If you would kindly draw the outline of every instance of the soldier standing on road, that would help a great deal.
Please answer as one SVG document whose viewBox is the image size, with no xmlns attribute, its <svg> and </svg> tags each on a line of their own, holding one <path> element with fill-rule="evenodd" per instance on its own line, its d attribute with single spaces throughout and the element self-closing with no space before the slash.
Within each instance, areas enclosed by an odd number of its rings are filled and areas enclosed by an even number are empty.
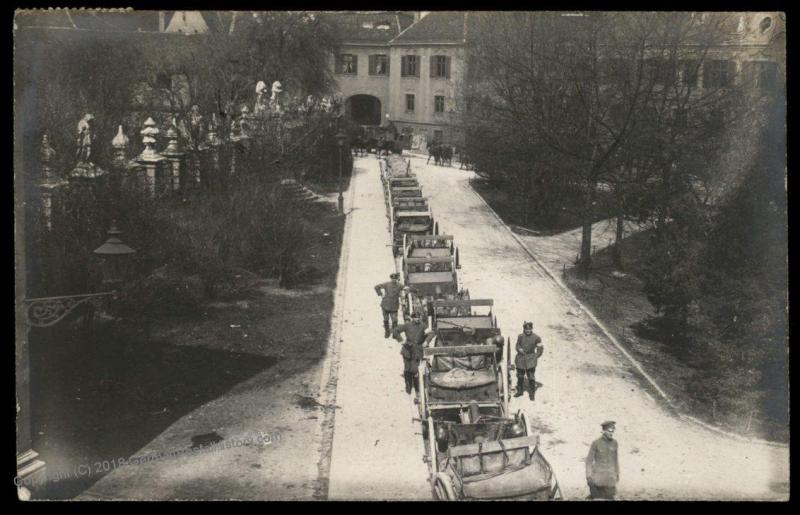
<svg viewBox="0 0 800 515">
<path fill-rule="evenodd" d="M 389 339 L 390 333 L 390 328 L 389 323 L 390 319 L 393 327 L 397 326 L 399 303 L 399 298 L 403 291 L 403 287 L 399 282 L 399 273 L 392 273 L 390 276 L 390 281 L 376 285 L 375 290 L 378 296 L 382 296 L 381 306 L 383 315 L 383 321 L 385 332 L 384 337 Z M 383 289 L 383 296 L 381 291 Z"/>
<path fill-rule="evenodd" d="M 517 373 L 517 386 L 515 397 L 519 397 L 523 395 L 524 391 L 524 381 L 526 374 L 528 378 L 530 391 L 530 400 L 534 400 L 536 388 L 535 373 L 535 369 L 539 358 L 543 353 L 543 346 L 541 343 L 541 338 L 532 331 L 532 322 L 525 322 L 523 326 L 523 333 L 518 336 L 516 347 L 517 354 L 515 358 L 515 366 Z"/>
<path fill-rule="evenodd" d="M 423 347 L 432 340 L 435 335 L 433 332 L 426 332 L 426 325 L 421 322 L 420 314 L 417 312 L 413 312 L 409 323 L 401 324 L 395 327 L 392 332 L 394 338 L 401 342 L 400 333 L 405 333 L 406 338 L 402 345 L 401 354 L 403 358 L 404 368 L 404 376 L 406 393 L 410 393 L 412 388 L 418 393 L 418 370 L 419 364 L 423 357 Z"/>
<path fill-rule="evenodd" d="M 586 477 L 590 492 L 590 499 L 614 499 L 616 491 L 616 485 L 619 480 L 618 443 L 613 437 L 615 426 L 615 421 L 607 421 L 601 424 L 603 435 L 592 443 L 586 459 Z"/>
</svg>

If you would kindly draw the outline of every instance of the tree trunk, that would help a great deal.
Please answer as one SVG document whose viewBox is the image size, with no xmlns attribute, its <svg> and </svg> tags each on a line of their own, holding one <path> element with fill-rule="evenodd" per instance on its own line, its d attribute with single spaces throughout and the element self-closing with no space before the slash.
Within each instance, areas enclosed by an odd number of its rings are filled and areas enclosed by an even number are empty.
<svg viewBox="0 0 800 515">
<path fill-rule="evenodd" d="M 592 233 L 593 211 L 593 204 L 595 196 L 596 183 L 591 181 L 586 184 L 587 189 L 585 195 L 585 200 L 583 213 L 582 234 L 581 251 L 579 261 L 579 269 L 584 278 L 588 277 L 591 265 L 591 245 Z"/>
<path fill-rule="evenodd" d="M 618 210 L 616 224 L 616 233 L 615 242 L 612 255 L 613 259 L 613 263 L 616 268 L 621 269 L 622 265 L 621 247 L 624 231 L 624 220 L 622 204 L 621 201 Z"/>
<path fill-rule="evenodd" d="M 681 337 L 685 337 L 687 333 L 688 329 L 688 304 L 683 304 L 680 309 L 681 317 L 681 324 L 680 329 L 681 333 Z"/>
</svg>

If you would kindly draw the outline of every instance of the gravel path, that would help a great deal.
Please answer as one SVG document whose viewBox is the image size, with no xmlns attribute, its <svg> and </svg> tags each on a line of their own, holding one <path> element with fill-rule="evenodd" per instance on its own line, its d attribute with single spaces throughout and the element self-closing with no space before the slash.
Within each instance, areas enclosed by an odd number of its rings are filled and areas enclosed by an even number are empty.
<svg viewBox="0 0 800 515">
<path fill-rule="evenodd" d="M 688 422 L 681 421 L 656 402 L 633 367 L 551 279 L 544 275 L 468 184 L 470 173 L 451 168 L 426 165 L 423 158 L 412 157 L 412 167 L 420 179 L 442 233 L 453 234 L 460 251 L 462 269 L 459 277 L 474 297 L 494 298 L 497 318 L 506 335 L 515 338 L 525 320 L 533 320 L 535 331 L 543 338 L 545 351 L 537 372 L 537 380 L 543 384 L 534 403 L 523 397 L 512 401 L 511 410 L 523 409 L 542 436 L 542 450 L 557 472 L 566 498 L 580 499 L 588 495 L 584 474 L 584 457 L 592 440 L 600 435 L 600 421 L 616 419 L 620 453 L 621 476 L 618 499 L 788 499 L 788 449 L 742 442 L 709 431 Z"/>
</svg>

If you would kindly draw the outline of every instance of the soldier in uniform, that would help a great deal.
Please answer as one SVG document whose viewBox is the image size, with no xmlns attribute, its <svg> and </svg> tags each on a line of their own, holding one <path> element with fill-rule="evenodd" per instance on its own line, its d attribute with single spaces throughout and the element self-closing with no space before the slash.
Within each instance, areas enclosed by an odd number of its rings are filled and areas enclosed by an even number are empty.
<svg viewBox="0 0 800 515">
<path fill-rule="evenodd" d="M 428 344 L 434 337 L 434 332 L 426 332 L 426 325 L 421 322 L 420 314 L 417 311 L 411 314 L 411 321 L 407 323 L 398 325 L 393 329 L 392 334 L 395 339 L 401 342 L 400 333 L 405 333 L 406 338 L 402 345 L 401 354 L 403 358 L 404 370 L 404 376 L 406 393 L 410 393 L 412 388 L 418 393 L 418 370 L 419 364 L 423 356 L 423 351 L 424 345 Z"/>
<path fill-rule="evenodd" d="M 399 273 L 392 273 L 390 276 L 390 281 L 376 285 L 375 290 L 378 296 L 382 296 L 381 306 L 383 315 L 383 321 L 385 332 L 384 337 L 389 339 L 390 333 L 389 321 L 391 320 L 392 327 L 397 326 L 399 303 L 399 298 L 403 290 L 403 286 L 399 283 Z M 383 290 L 383 295 L 380 291 Z"/>
<path fill-rule="evenodd" d="M 535 376 L 535 369 L 539 358 L 543 352 L 543 346 L 541 343 L 541 338 L 532 331 L 532 322 L 525 322 L 523 326 L 523 333 L 518 336 L 516 347 L 517 354 L 515 358 L 515 366 L 517 373 L 517 386 L 515 397 L 519 397 L 523 395 L 524 391 L 524 381 L 526 374 L 528 378 L 530 391 L 530 400 L 534 400 L 536 387 Z"/>
<path fill-rule="evenodd" d="M 590 499 L 614 499 L 616 491 L 616 485 L 619 480 L 618 443 L 613 437 L 615 426 L 615 421 L 607 421 L 601 424 L 603 435 L 592 443 L 586 459 L 586 478 L 590 491 Z"/>
</svg>

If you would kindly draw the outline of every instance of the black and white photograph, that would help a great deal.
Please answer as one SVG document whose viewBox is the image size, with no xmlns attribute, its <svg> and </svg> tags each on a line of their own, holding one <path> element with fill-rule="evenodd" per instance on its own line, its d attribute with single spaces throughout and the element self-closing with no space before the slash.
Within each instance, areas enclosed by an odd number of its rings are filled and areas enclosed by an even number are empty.
<svg viewBox="0 0 800 515">
<path fill-rule="evenodd" d="M 42 8 L 13 10 L 13 219 L 15 304 L 16 492 L 19 502 L 52 501 L 790 501 L 789 342 L 786 13 L 777 11 L 599 10 L 450 10 L 172 11 L 137 9 L 119 8 Z"/>
</svg>

